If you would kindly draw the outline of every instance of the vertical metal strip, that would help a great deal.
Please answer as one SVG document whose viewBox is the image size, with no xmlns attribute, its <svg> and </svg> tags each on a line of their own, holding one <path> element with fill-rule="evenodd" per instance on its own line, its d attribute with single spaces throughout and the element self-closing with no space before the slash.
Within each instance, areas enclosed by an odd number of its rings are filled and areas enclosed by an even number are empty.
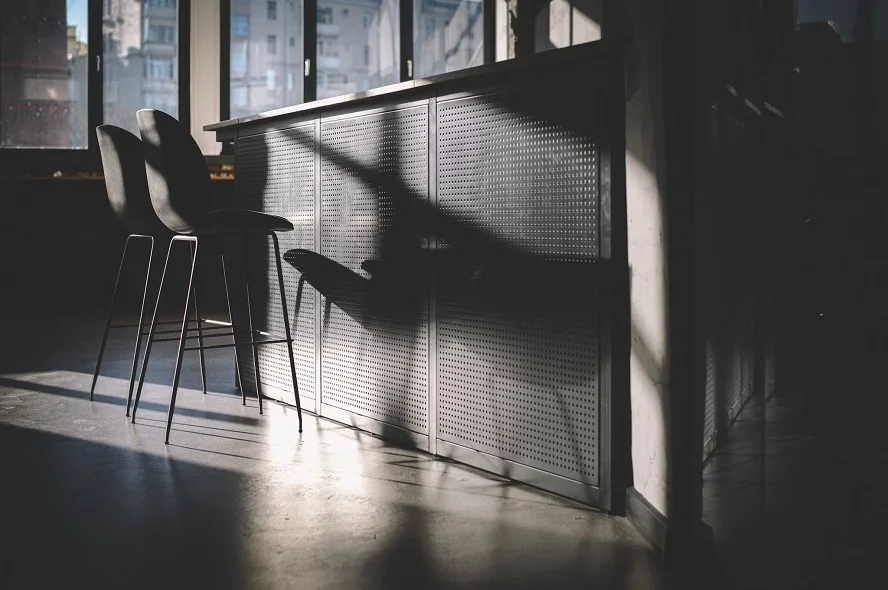
<svg viewBox="0 0 888 590">
<path fill-rule="evenodd" d="M 313 133 L 314 153 L 314 200 L 313 215 L 314 231 L 313 250 L 320 253 L 322 248 L 322 228 L 321 205 L 322 201 L 321 186 L 321 156 L 320 152 L 321 138 L 321 119 L 319 115 L 314 121 Z M 314 348 L 315 356 L 315 413 L 321 416 L 322 402 L 322 312 L 323 306 L 321 294 L 318 290 L 314 288 L 314 334 L 315 344 Z"/>
<path fill-rule="evenodd" d="M 428 314 L 428 347 L 429 351 L 428 376 L 429 391 L 428 410 L 428 420 L 429 452 L 434 455 L 437 451 L 438 416 L 437 411 L 437 379 L 438 373 L 437 354 L 437 287 L 438 277 L 436 273 L 430 282 Z M 437 97 L 431 97 L 429 103 L 427 122 L 428 144 L 428 193 L 429 205 L 433 211 L 437 210 Z M 437 228 L 433 226 L 428 228 L 428 247 L 433 256 L 437 253 Z"/>
</svg>

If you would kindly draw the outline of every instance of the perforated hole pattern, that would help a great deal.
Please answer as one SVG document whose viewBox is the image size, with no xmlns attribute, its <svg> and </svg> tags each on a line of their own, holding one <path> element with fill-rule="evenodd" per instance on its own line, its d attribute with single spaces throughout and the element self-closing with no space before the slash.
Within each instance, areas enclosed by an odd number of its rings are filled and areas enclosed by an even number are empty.
<svg viewBox="0 0 888 590">
<path fill-rule="evenodd" d="M 445 284 L 437 287 L 437 362 L 438 438 L 597 486 L 599 397 L 597 293 L 590 290 L 581 309 L 570 307 L 539 313 L 480 302 Z M 440 101 L 437 106 L 437 206 L 445 213 L 458 213 L 501 241 L 551 261 L 574 265 L 577 273 L 587 272 L 598 255 L 598 155 L 593 133 L 566 130 L 536 112 L 544 103 L 533 96 L 511 93 L 505 102 L 481 98 Z M 330 305 L 320 326 L 323 403 L 422 433 L 428 433 L 429 363 L 428 301 L 422 300 L 414 321 L 399 322 L 370 314 L 361 321 L 342 310 L 364 303 L 365 293 L 345 292 L 339 304 Z M 417 193 L 428 192 L 428 110 L 426 106 L 321 122 L 321 142 L 379 173 L 398 173 Z M 331 162 L 321 160 L 321 254 L 366 278 L 360 263 L 380 256 L 380 240 L 394 218 L 393 199 Z M 287 140 L 285 131 L 239 140 L 238 193 L 259 189 L 264 210 L 287 215 L 300 228 L 285 247 L 311 247 L 312 167 L 311 156 Z M 311 373 L 310 300 L 306 290 L 298 323 L 299 382 L 305 394 Z M 277 351 L 262 359 L 263 377 L 288 386 L 285 351 Z M 290 268 L 286 280 L 291 306 L 299 276 Z M 585 104 L 571 114 L 576 121 L 597 110 Z M 277 317 L 272 294 L 269 322 Z M 269 170 L 264 168 L 265 149 L 271 158 Z"/>
<path fill-rule="evenodd" d="M 428 433 L 429 370 L 428 365 L 428 301 L 423 300 L 414 322 L 368 317 L 365 326 L 344 312 L 339 305 L 330 305 L 324 321 L 322 336 L 322 378 L 324 403 L 420 433 Z M 413 190 L 428 195 L 428 108 L 424 106 L 379 114 L 322 122 L 321 136 L 323 144 L 377 172 L 387 174 L 398 173 Z M 326 158 L 321 165 L 322 254 L 364 277 L 369 277 L 361 268 L 361 262 L 380 257 L 380 240 L 394 219 L 393 199 L 374 186 L 370 186 Z M 360 305 L 361 293 L 347 293 L 345 297 Z"/>
<path fill-rule="evenodd" d="M 439 438 L 598 486 L 598 419 L 599 397 L 597 293 L 589 291 L 586 305 L 577 309 L 508 312 L 491 303 L 482 303 L 440 284 L 437 313 Z M 587 272 L 598 253 L 598 213 L 597 150 L 593 136 L 561 127 L 534 113 L 542 107 L 533 93 L 442 101 L 437 106 L 438 160 L 438 209 L 464 216 L 504 242 L 545 259 L 575 264 L 577 273 Z M 578 118 L 589 116 L 590 111 L 575 113 Z"/>
<path fill-rule="evenodd" d="M 246 137 L 239 139 L 237 168 L 238 194 L 247 196 L 250 201 L 239 205 L 287 218 L 294 226 L 294 231 L 278 233 L 281 255 L 294 248 L 316 250 L 314 226 L 314 152 L 311 146 L 296 140 L 294 134 L 312 134 L 309 126 Z M 300 273 L 285 261 L 282 266 L 290 324 L 294 341 L 294 356 L 300 395 L 309 398 L 315 397 L 315 291 L 306 281 L 301 296 L 297 298 Z M 256 284 L 262 278 L 251 272 L 252 290 L 254 294 L 254 328 L 281 336 L 285 334 L 273 246 L 269 237 L 266 258 L 266 280 L 264 284 Z M 293 391 L 292 380 L 286 344 L 260 346 L 258 351 L 261 382 L 286 391 Z M 252 367 L 252 357 L 242 351 L 239 360 Z M 264 298 L 268 302 L 264 305 L 255 298 Z"/>
</svg>

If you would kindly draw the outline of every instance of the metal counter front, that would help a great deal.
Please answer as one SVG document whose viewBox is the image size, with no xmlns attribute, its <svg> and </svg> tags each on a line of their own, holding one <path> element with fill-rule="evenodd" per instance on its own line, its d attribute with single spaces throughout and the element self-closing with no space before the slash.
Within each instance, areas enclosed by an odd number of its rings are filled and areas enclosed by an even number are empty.
<svg viewBox="0 0 888 590">
<path fill-rule="evenodd" d="M 626 427 L 618 409 L 628 394 L 612 363 L 626 329 L 622 314 L 626 265 L 622 64 L 619 49 L 597 42 L 517 65 L 500 64 L 208 126 L 222 140 L 235 141 L 235 205 L 287 217 L 296 231 L 280 234 L 292 326 L 301 403 L 308 411 L 609 510 L 624 492 L 615 480 L 619 451 L 612 432 Z M 294 394 L 284 344 L 258 353 L 263 394 L 293 404 Z M 266 285 L 258 285 L 257 315 L 269 330 L 282 333 L 274 264 L 265 258 Z M 238 361 L 253 367 L 249 352 Z"/>
</svg>

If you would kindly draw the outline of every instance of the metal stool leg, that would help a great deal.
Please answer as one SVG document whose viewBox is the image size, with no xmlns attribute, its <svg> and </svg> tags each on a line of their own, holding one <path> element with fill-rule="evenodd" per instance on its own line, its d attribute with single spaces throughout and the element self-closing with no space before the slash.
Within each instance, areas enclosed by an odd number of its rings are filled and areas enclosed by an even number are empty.
<svg viewBox="0 0 888 590">
<path fill-rule="evenodd" d="M 197 285 L 197 276 L 196 271 L 192 271 L 193 279 L 191 293 L 194 302 L 195 320 L 197 325 L 200 365 L 203 394 L 207 394 L 206 380 L 205 357 L 203 348 L 204 344 L 202 326 L 202 318 L 200 312 Z M 196 266 L 196 242 L 192 247 L 192 253 L 194 260 L 193 266 Z"/>
<path fill-rule="evenodd" d="M 243 240 L 244 264 L 244 275 L 245 279 L 248 317 L 250 336 L 250 341 L 255 343 L 256 337 L 252 316 L 252 307 L 250 293 L 248 236 L 244 233 Z M 257 396 L 259 405 L 259 413 L 263 414 L 260 371 L 259 367 L 258 352 L 255 344 L 251 344 L 252 352 L 254 363 L 254 370 L 256 381 Z"/>
<path fill-rule="evenodd" d="M 119 283 L 131 240 L 135 236 L 129 235 L 126 240 L 119 267 L 108 312 L 105 326 L 96 364 L 94 375 L 90 391 L 90 401 L 93 401 L 95 387 L 97 382 L 109 332 L 110 331 Z"/>
<path fill-rule="evenodd" d="M 138 384 L 132 409 L 131 423 L 134 423 L 139 402 L 144 383 L 151 350 L 156 330 L 162 294 L 171 254 L 175 238 L 169 242 L 168 250 L 160 283 L 158 288 L 157 299 L 147 342 Z"/>
<path fill-rule="evenodd" d="M 182 325 L 179 342 L 178 351 L 174 375 L 166 428 L 165 443 L 168 444 L 178 387 L 181 373 L 181 369 L 186 340 L 186 334 L 187 330 L 189 301 L 192 291 L 196 259 L 197 261 L 198 246 L 197 237 L 190 237 L 176 236 L 173 241 L 178 239 L 191 241 L 193 245 L 191 249 L 192 254 L 191 267 L 189 277 L 189 283 L 183 312 Z"/>
<path fill-rule="evenodd" d="M 293 340 L 291 336 L 283 277 L 280 256 L 280 252 L 278 238 L 274 232 L 270 232 L 274 247 L 274 254 L 277 270 L 283 318 L 285 329 L 285 335 L 287 342 L 289 360 L 299 423 L 299 432 L 302 433 L 302 413 L 292 344 Z"/>
<path fill-rule="evenodd" d="M 227 269 L 225 261 L 224 250 L 225 243 L 224 236 L 221 236 L 219 241 L 220 247 L 220 252 L 227 305 L 229 314 L 229 320 L 231 324 L 233 335 L 235 366 L 236 387 L 241 391 L 242 397 L 242 404 L 246 406 L 246 394 L 242 384 L 242 377 L 240 365 L 238 359 L 237 343 L 234 334 L 236 331 L 235 323 L 231 307 L 229 286 L 227 278 Z"/>
<path fill-rule="evenodd" d="M 146 272 L 142 302 L 139 319 L 130 380 L 126 408 L 126 416 L 130 416 L 130 407 L 132 402 L 136 375 L 142 340 L 143 332 L 143 325 L 146 309 L 148 292 L 150 280 L 152 263 L 154 258 L 155 240 L 151 236 L 151 247 Z"/>
</svg>

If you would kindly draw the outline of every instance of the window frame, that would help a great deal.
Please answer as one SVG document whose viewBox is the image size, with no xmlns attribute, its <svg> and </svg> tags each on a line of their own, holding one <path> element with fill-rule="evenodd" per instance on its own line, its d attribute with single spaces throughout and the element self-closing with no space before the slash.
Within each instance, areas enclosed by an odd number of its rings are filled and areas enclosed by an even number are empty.
<svg viewBox="0 0 888 590">
<path fill-rule="evenodd" d="M 103 36 L 104 0 L 87 0 L 87 53 L 89 66 L 87 72 L 87 147 L 54 148 L 23 146 L 0 146 L 0 175 L 12 177 L 48 177 L 59 171 L 63 174 L 98 173 L 102 170 L 95 129 L 104 122 L 104 40 Z M 173 67 L 178 70 L 178 119 L 186 129 L 190 129 L 191 116 L 190 89 L 191 45 L 190 41 L 191 25 L 191 0 L 177 0 L 176 5 L 178 27 L 177 32 L 178 48 Z"/>
</svg>

